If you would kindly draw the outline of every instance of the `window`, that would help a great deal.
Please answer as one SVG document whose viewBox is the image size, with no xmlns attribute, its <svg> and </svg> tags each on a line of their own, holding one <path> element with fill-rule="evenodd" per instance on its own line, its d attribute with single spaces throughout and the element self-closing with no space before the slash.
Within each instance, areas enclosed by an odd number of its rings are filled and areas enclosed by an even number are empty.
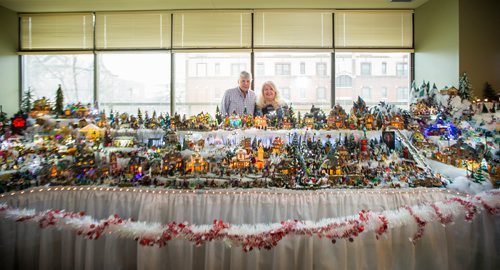
<svg viewBox="0 0 500 270">
<path fill-rule="evenodd" d="M 290 100 L 291 97 L 290 88 L 286 87 L 283 87 L 281 90 L 282 94 L 282 97 L 287 100 Z"/>
<path fill-rule="evenodd" d="M 201 77 L 203 77 L 207 75 L 207 64 L 205 63 L 197 63 L 196 70 L 196 76 Z"/>
<path fill-rule="evenodd" d="M 361 96 L 360 94 L 361 98 L 362 98 L 366 101 L 372 100 L 371 99 L 371 88 L 369 87 L 363 87 L 361 90 Z"/>
<path fill-rule="evenodd" d="M 326 63 L 316 63 L 316 72 L 318 76 L 326 76 L 327 74 L 327 67 Z"/>
<path fill-rule="evenodd" d="M 264 63 L 257 63 L 256 66 L 256 75 L 261 76 L 263 76 L 265 73 L 265 67 Z"/>
<path fill-rule="evenodd" d="M 326 94 L 326 88 L 324 87 L 318 87 L 316 91 L 317 93 L 317 99 L 320 100 L 325 100 L 327 95 Z"/>
<path fill-rule="evenodd" d="M 214 70 L 214 75 L 218 75 L 216 76 L 220 75 L 220 63 L 215 63 Z"/>
<path fill-rule="evenodd" d="M 216 99 L 216 101 L 220 101 L 222 97 L 221 92 L 224 91 L 220 89 L 216 89 L 214 90 L 213 91 L 214 95 L 214 99 Z"/>
<path fill-rule="evenodd" d="M 231 76 L 240 76 L 238 75 L 242 72 L 240 71 L 246 71 L 246 66 L 248 66 L 244 63 L 232 63 L 231 66 Z"/>
<path fill-rule="evenodd" d="M 397 106 L 403 109 L 408 109 L 408 100 L 402 100 L 397 98 L 396 92 L 397 87 L 405 87 L 409 89 L 410 79 L 407 72 L 406 76 L 396 76 L 396 63 L 404 63 L 410 66 L 410 53 L 352 52 L 335 52 L 336 77 L 335 102 L 343 106 L 346 111 L 350 110 L 352 105 L 352 101 L 357 99 L 358 94 L 364 98 L 362 91 L 362 87 L 367 86 L 371 87 L 370 100 L 365 100 L 368 106 L 375 106 L 382 98 L 386 102 Z M 380 67 L 386 65 L 386 74 L 382 74 Z M 363 69 L 365 69 L 365 74 L 371 75 L 362 75 Z M 346 76 L 350 77 L 351 80 L 349 88 L 349 80 Z M 376 67 L 376 70 L 371 70 L 372 67 Z"/>
<path fill-rule="evenodd" d="M 361 72 L 360 74 L 364 76 L 368 76 L 371 75 L 371 63 L 361 63 Z"/>
<path fill-rule="evenodd" d="M 350 76 L 346 75 L 342 75 L 337 77 L 335 83 L 336 83 L 336 87 L 352 87 L 352 78 Z"/>
<path fill-rule="evenodd" d="M 381 90 L 381 98 L 383 99 L 387 99 L 387 89 L 386 87 L 382 87 Z"/>
<path fill-rule="evenodd" d="M 275 66 L 275 71 L 276 75 L 289 75 L 291 74 L 290 67 L 290 63 L 276 63 Z"/>
<path fill-rule="evenodd" d="M 306 66 L 305 62 L 301 62 L 300 65 L 300 73 L 301 75 L 305 75 L 306 73 Z"/>
<path fill-rule="evenodd" d="M 301 99 L 305 99 L 306 97 L 306 89 L 304 88 L 300 88 L 299 93 L 300 93 L 300 97 Z"/>
<path fill-rule="evenodd" d="M 408 72 L 408 64 L 406 63 L 397 63 L 396 68 L 396 75 L 399 76 L 407 76 Z"/>
<path fill-rule="evenodd" d="M 150 116 L 155 110 L 157 114 L 162 113 L 170 112 L 170 54 L 166 53 L 143 53 L 127 54 L 121 53 L 115 54 L 107 53 L 98 55 L 98 98 L 100 109 L 104 109 L 108 112 L 111 110 L 122 113 L 125 112 L 136 115 L 139 107 L 144 114 L 147 110 Z"/>
<path fill-rule="evenodd" d="M 79 55 L 25 55 L 22 57 L 23 77 L 23 91 L 31 89 L 33 97 L 37 99 L 44 97 L 48 99 L 52 102 L 54 102 L 59 83 L 61 85 L 64 97 L 64 104 L 76 103 L 80 102 L 85 104 L 89 103 L 93 104 L 94 94 L 94 85 L 93 81 L 94 73 L 94 59 L 93 55 L 77 54 Z"/>
<path fill-rule="evenodd" d="M 263 83 L 270 80 L 274 82 L 286 102 L 292 103 L 293 108 L 296 112 L 300 111 L 303 113 L 310 110 L 312 104 L 326 111 L 330 110 L 331 88 L 331 76 L 320 76 L 316 74 L 314 69 L 317 63 L 331 63 L 331 54 L 327 52 L 318 52 L 314 53 L 308 52 L 255 52 L 254 57 L 255 63 L 263 63 L 268 68 L 275 68 L 284 69 L 290 72 L 290 75 L 284 76 L 275 76 L 268 70 L 266 75 L 262 76 L 255 76 L 254 85 L 255 90 L 259 95 Z M 324 87 L 326 90 L 326 95 L 324 99 L 318 99 L 316 93 L 318 87 Z M 311 67 L 310 74 L 306 76 L 300 74 L 300 67 L 302 64 L 306 67 Z M 301 97 L 301 89 L 304 89 L 305 97 Z"/>
<path fill-rule="evenodd" d="M 387 64 L 386 62 L 382 62 L 381 71 L 382 75 L 386 75 L 387 73 Z"/>
<path fill-rule="evenodd" d="M 175 93 L 175 104 L 174 111 L 181 115 L 186 114 L 186 116 L 196 115 L 201 112 L 207 112 L 212 115 L 215 115 L 216 107 L 221 105 L 222 97 L 227 89 L 237 87 L 237 80 L 240 72 L 250 66 L 250 54 L 246 53 L 175 53 L 175 62 L 174 79 L 175 85 L 174 89 Z M 216 77 L 212 72 L 208 71 L 206 77 L 198 77 L 194 76 L 198 63 L 206 63 L 209 68 L 219 63 L 220 69 L 220 74 Z"/>
<path fill-rule="evenodd" d="M 398 87 L 397 90 L 397 97 L 398 101 L 408 101 L 409 95 L 408 88 L 406 87 Z"/>
</svg>

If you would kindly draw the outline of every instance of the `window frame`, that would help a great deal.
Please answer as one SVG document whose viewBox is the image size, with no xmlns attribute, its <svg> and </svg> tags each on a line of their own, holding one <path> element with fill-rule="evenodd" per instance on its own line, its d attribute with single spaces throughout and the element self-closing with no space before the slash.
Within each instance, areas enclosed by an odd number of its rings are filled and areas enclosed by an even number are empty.
<svg viewBox="0 0 500 270">
<path fill-rule="evenodd" d="M 268 48 L 254 46 L 253 41 L 250 47 L 240 47 L 236 48 L 224 47 L 219 48 L 207 47 L 197 47 L 196 50 L 213 51 L 230 51 L 236 49 L 241 50 L 245 50 L 252 56 L 254 49 L 265 50 L 294 51 L 331 50 L 331 69 L 328 68 L 328 63 L 317 63 L 316 70 L 316 74 L 322 76 L 329 77 L 331 84 L 330 93 L 331 91 L 330 107 L 336 103 L 335 95 L 336 89 L 340 87 L 348 87 L 350 86 L 336 85 L 335 69 L 336 65 L 335 49 L 342 49 L 342 51 L 356 51 L 356 48 L 344 47 L 337 47 L 333 39 L 333 46 L 321 47 L 296 47 L 292 46 L 288 47 L 282 45 L 278 47 Z M 398 48 L 394 47 L 363 47 L 363 50 L 384 50 L 387 52 L 400 52 L 401 49 L 409 52 L 410 57 L 407 62 L 401 64 L 400 68 L 396 70 L 396 76 L 403 77 L 408 75 L 410 83 L 414 78 L 414 56 L 413 51 L 415 46 L 414 41 L 411 47 Z M 174 56 L 177 51 L 188 50 L 191 48 L 173 49 L 169 46 L 158 51 L 169 52 L 171 60 L 169 64 L 170 72 L 170 114 L 175 112 L 175 86 L 174 73 L 175 66 Z M 39 54 L 47 53 L 58 54 L 67 54 L 73 52 L 85 52 L 93 54 L 94 58 L 94 66 L 98 67 L 97 56 L 100 50 L 95 48 L 95 39 L 94 42 L 94 47 L 90 49 L 80 50 L 55 50 L 24 51 L 19 47 L 21 55 L 25 52 Z M 254 77 L 259 76 L 267 77 L 273 76 L 272 71 L 265 67 L 263 73 L 257 71 L 256 64 L 251 56 L 250 66 L 243 64 L 236 68 L 231 68 L 232 76 L 237 76 L 235 69 L 242 70 L 255 71 Z M 297 65 L 293 62 L 280 68 L 276 67 L 274 76 L 295 76 Z M 203 75 L 198 70 L 196 75 L 200 77 L 207 76 L 221 76 L 221 70 L 227 71 L 227 66 L 215 65 L 213 70 L 211 70 L 212 66 L 207 66 Z M 98 101 L 99 91 L 98 83 L 99 77 L 99 70 L 95 67 L 93 78 L 94 82 L 93 91 L 93 95 L 94 103 Z M 24 72 L 24 61 L 21 60 L 21 69 L 19 95 L 21 97 L 26 89 L 26 80 Z M 148 48 L 126 49 L 119 48 L 117 49 L 109 49 L 108 52 L 126 52 L 131 50 L 142 52 L 153 52 L 159 50 Z M 377 67 L 369 63 L 368 72 L 362 72 L 361 65 L 359 73 L 363 76 L 375 76 Z M 307 75 L 307 65 L 303 62 L 299 62 L 298 75 L 307 78 L 312 74 Z M 390 71 L 387 62 L 382 62 L 386 67 L 381 69 L 382 75 L 393 74 L 393 64 L 390 65 Z M 251 10 L 237 9 L 234 11 L 249 12 L 253 14 L 259 11 Z M 163 10 L 166 12 L 171 12 L 170 17 L 172 19 L 176 11 L 172 10 Z M 334 30 L 336 26 L 335 19 L 331 21 Z M 227 12 L 223 10 L 213 10 L 208 12 Z M 250 30 L 252 37 L 255 33 L 255 28 Z M 95 38 L 96 27 L 94 23 L 93 32 Z M 174 33 L 170 32 L 170 40 L 173 39 Z M 99 12 L 91 12 L 95 18 Z M 289 88 L 290 99 L 294 95 Z M 414 23 L 411 30 L 414 34 Z M 414 12 L 410 8 L 405 11 Z M 409 83 L 406 89 L 411 88 Z M 201 10 L 192 12 L 205 12 Z M 19 17 L 24 16 L 20 12 Z M 281 12 L 286 10 L 275 10 Z M 21 31 L 21 27 L 19 27 L 19 34 Z M 129 11 L 132 12 L 142 12 L 140 11 Z M 298 90 L 293 92 L 298 94 Z M 335 13 L 332 9 L 330 12 Z M 331 71 L 332 75 L 328 75 Z"/>
</svg>

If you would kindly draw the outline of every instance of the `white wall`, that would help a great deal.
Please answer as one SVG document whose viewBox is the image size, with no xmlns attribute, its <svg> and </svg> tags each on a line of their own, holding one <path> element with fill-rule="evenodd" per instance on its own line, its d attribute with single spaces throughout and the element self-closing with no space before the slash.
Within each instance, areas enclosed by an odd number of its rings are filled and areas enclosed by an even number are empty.
<svg viewBox="0 0 500 270">
<path fill-rule="evenodd" d="M 415 80 L 418 86 L 424 80 L 436 84 L 438 88 L 442 88 L 446 86 L 458 86 L 459 76 L 459 4 L 458 0 L 431 0 L 426 3 L 415 10 L 414 18 L 415 26 Z"/>
<path fill-rule="evenodd" d="M 459 57 L 460 73 L 467 72 L 470 81 L 474 92 L 478 97 L 482 97 L 484 86 L 486 82 L 490 83 L 494 89 L 500 92 L 500 14 L 500 0 L 460 0 L 460 20 L 459 24 L 460 30 L 460 53 Z"/>
<path fill-rule="evenodd" d="M 0 6 L 0 24 L 3 28 L 0 32 L 0 104 L 5 112 L 10 116 L 18 111 L 19 105 L 19 58 L 17 54 L 18 44 L 18 20 L 17 13 L 13 11 Z"/>
</svg>

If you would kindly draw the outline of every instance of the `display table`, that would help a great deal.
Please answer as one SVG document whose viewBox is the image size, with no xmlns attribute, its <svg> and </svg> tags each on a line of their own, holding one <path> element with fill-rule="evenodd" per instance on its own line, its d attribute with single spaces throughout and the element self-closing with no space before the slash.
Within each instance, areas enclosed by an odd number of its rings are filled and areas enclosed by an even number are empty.
<svg viewBox="0 0 500 270">
<path fill-rule="evenodd" d="M 499 269 L 500 231 L 500 217 L 482 212 L 471 222 L 466 222 L 463 216 L 457 218 L 454 224 L 444 227 L 438 222 L 427 224 L 424 236 L 414 244 L 408 240 L 417 231 L 417 226 L 406 226 L 396 229 L 391 229 L 378 240 L 373 232 L 363 233 L 352 242 L 341 240 L 333 244 L 329 239 L 306 236 L 287 236 L 270 250 L 253 250 L 245 253 L 240 247 L 228 247 L 223 241 L 213 241 L 198 247 L 183 239 L 174 239 L 164 247 L 141 246 L 136 241 L 106 235 L 96 240 L 88 240 L 69 230 L 58 230 L 52 227 L 42 229 L 34 222 L 16 222 L 4 218 L 0 218 L 0 264 L 3 269 L 241 269 Z M 216 218 L 235 224 L 269 223 L 292 219 L 317 221 L 321 219 L 357 215 L 361 210 L 380 211 L 394 209 L 404 206 L 441 201 L 463 195 L 444 189 L 395 189 L 295 191 L 275 189 L 185 190 L 91 187 L 37 188 L 11 194 L 2 194 L 0 201 L 17 208 L 33 208 L 39 211 L 50 209 L 64 209 L 68 211 L 83 211 L 97 219 L 103 219 L 115 214 L 140 221 L 165 223 L 173 221 L 195 224 L 211 224 Z"/>
</svg>

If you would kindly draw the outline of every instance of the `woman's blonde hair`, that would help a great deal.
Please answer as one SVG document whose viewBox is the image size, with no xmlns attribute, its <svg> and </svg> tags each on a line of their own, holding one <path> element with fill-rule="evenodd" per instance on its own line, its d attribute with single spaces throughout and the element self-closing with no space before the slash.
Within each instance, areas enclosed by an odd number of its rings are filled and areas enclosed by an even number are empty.
<svg viewBox="0 0 500 270">
<path fill-rule="evenodd" d="M 271 87 L 271 88 L 275 93 L 275 97 L 273 102 L 271 103 L 274 108 L 276 109 L 280 107 L 282 102 L 281 100 L 281 96 L 275 84 L 271 81 L 267 81 L 263 83 L 260 96 L 259 97 L 256 104 L 258 108 L 263 108 L 267 105 L 265 101 L 264 94 L 264 87 L 267 85 Z"/>
</svg>

